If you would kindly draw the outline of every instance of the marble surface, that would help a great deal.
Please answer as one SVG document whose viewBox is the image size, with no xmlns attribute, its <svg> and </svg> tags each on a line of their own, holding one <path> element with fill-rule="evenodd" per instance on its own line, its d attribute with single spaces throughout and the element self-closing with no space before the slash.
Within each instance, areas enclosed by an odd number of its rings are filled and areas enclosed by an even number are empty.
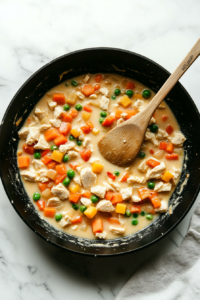
<svg viewBox="0 0 200 300">
<path fill-rule="evenodd" d="M 101 46 L 116 47 L 130 50 L 146 56 L 154 60 L 172 72 L 181 60 L 199 37 L 200 27 L 199 17 L 200 5 L 199 0 L 174 0 L 162 1 L 154 0 L 148 1 L 132 0 L 120 1 L 116 0 L 86 1 L 53 0 L 49 1 L 29 0 L 1 0 L 0 5 L 0 54 L 0 118 L 2 118 L 7 106 L 16 92 L 26 79 L 39 68 L 53 59 L 68 52 L 83 48 Z M 179 246 L 188 228 L 191 216 L 194 210 L 195 205 L 188 215 L 174 231 L 160 242 L 138 253 L 112 258 L 91 258 L 77 255 L 62 251 L 46 243 L 37 236 L 25 225 L 12 208 L 0 183 L 1 198 L 0 203 L 0 283 L 1 297 L 6 300 L 43 299 L 79 299 L 86 300 L 114 299 L 123 285 L 140 265 L 154 256 L 168 252 Z M 197 107 L 200 108 L 199 90 L 200 72 L 200 58 L 194 64 L 180 81 L 188 91 L 196 103 Z"/>
</svg>

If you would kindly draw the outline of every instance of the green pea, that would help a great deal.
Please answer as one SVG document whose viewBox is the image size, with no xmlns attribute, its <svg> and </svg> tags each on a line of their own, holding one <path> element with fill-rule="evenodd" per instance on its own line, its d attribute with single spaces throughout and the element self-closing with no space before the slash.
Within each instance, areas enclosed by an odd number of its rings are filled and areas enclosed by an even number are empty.
<svg viewBox="0 0 200 300">
<path fill-rule="evenodd" d="M 116 96 L 119 96 L 121 94 L 121 90 L 119 89 L 115 89 L 114 93 L 115 93 Z"/>
<path fill-rule="evenodd" d="M 77 140 L 77 145 L 80 146 L 82 145 L 82 141 L 81 140 Z"/>
<path fill-rule="evenodd" d="M 75 171 L 73 170 L 68 170 L 67 172 L 67 176 L 71 179 L 75 177 Z"/>
<path fill-rule="evenodd" d="M 62 218 L 62 213 L 56 213 L 55 215 L 55 219 L 56 221 L 60 221 Z"/>
<path fill-rule="evenodd" d="M 158 125 L 156 124 L 151 124 L 149 127 L 151 132 L 156 133 L 157 133 L 158 129 Z"/>
<path fill-rule="evenodd" d="M 145 216 L 145 212 L 143 211 L 142 210 L 140 214 L 142 215 L 140 216 Z"/>
<path fill-rule="evenodd" d="M 71 81 L 71 85 L 75 87 L 79 85 L 78 84 L 77 81 L 73 80 Z"/>
<path fill-rule="evenodd" d="M 51 151 L 58 150 L 58 147 L 56 145 L 52 145 L 50 148 Z"/>
<path fill-rule="evenodd" d="M 105 111 L 101 111 L 100 114 L 101 117 L 103 118 L 107 117 L 107 113 Z"/>
<path fill-rule="evenodd" d="M 113 95 L 111 98 L 114 100 L 116 99 L 116 96 Z"/>
<path fill-rule="evenodd" d="M 146 89 L 144 89 L 142 93 L 142 96 L 147 99 L 151 96 L 151 94 L 150 90 Z"/>
<path fill-rule="evenodd" d="M 68 162 L 69 161 L 69 157 L 66 153 L 63 158 L 63 162 Z"/>
<path fill-rule="evenodd" d="M 69 140 L 74 140 L 76 138 L 72 135 L 70 135 L 69 138 Z"/>
<path fill-rule="evenodd" d="M 132 225 L 137 225 L 138 224 L 138 220 L 136 219 L 132 219 Z"/>
<path fill-rule="evenodd" d="M 84 211 L 88 208 L 86 206 L 82 205 L 83 206 L 79 206 L 81 207 L 79 208 L 82 213 L 84 213 Z"/>
<path fill-rule="evenodd" d="M 120 172 L 118 171 L 114 171 L 114 174 L 117 176 L 121 175 L 120 174 Z"/>
<path fill-rule="evenodd" d="M 126 93 L 126 94 L 130 99 L 133 95 L 133 91 L 131 90 L 127 90 Z"/>
<path fill-rule="evenodd" d="M 70 184 L 70 180 L 67 176 L 63 181 L 64 182 L 62 182 L 64 186 L 68 186 Z"/>
<path fill-rule="evenodd" d="M 68 83 L 65 83 L 65 86 L 68 87 Z"/>
<path fill-rule="evenodd" d="M 138 213 L 133 213 L 133 218 L 138 218 Z"/>
<path fill-rule="evenodd" d="M 74 210 L 78 210 L 79 208 L 80 207 L 76 204 L 74 203 L 73 202 L 72 207 Z"/>
<path fill-rule="evenodd" d="M 33 199 L 35 202 L 39 200 L 40 200 L 41 196 L 38 192 L 35 192 L 33 195 Z"/>
<path fill-rule="evenodd" d="M 81 104 L 77 104 L 75 107 L 76 110 L 79 111 L 82 109 L 82 105 Z"/>
<path fill-rule="evenodd" d="M 66 103 L 63 107 L 64 110 L 66 111 L 70 110 L 70 106 L 67 104 Z"/>
<path fill-rule="evenodd" d="M 99 199 L 97 196 L 93 195 L 92 194 L 91 199 L 92 203 L 96 203 Z"/>
<path fill-rule="evenodd" d="M 151 214 L 147 214 L 146 217 L 147 220 L 152 220 L 153 219 L 153 215 Z"/>
<path fill-rule="evenodd" d="M 149 189 L 154 189 L 155 185 L 155 183 L 150 181 L 149 181 L 147 185 Z"/>
<path fill-rule="evenodd" d="M 141 159 L 145 158 L 146 154 L 144 152 L 140 152 L 139 155 L 139 156 Z"/>
<path fill-rule="evenodd" d="M 41 153 L 39 152 L 35 152 L 34 155 L 35 160 L 36 159 L 40 159 L 41 157 Z"/>
<path fill-rule="evenodd" d="M 128 217 L 132 216 L 131 215 L 131 214 L 130 210 L 126 210 L 125 212 L 125 216 Z"/>
<path fill-rule="evenodd" d="M 101 125 L 104 121 L 104 119 L 102 118 L 101 119 L 100 117 L 99 122 Z"/>
</svg>

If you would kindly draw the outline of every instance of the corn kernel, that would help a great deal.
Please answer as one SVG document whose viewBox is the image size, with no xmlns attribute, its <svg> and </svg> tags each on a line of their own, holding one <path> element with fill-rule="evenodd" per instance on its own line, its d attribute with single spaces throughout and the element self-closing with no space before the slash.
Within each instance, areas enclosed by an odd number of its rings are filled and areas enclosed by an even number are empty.
<svg viewBox="0 0 200 300">
<path fill-rule="evenodd" d="M 85 122 L 89 120 L 91 116 L 91 113 L 87 112 L 82 112 L 82 117 Z"/>
<path fill-rule="evenodd" d="M 71 92 L 73 93 L 70 93 L 66 100 L 66 104 L 67 103 L 71 105 L 74 105 L 76 103 L 77 97 L 76 93 L 75 92 Z"/>
<path fill-rule="evenodd" d="M 118 102 L 125 108 L 127 107 L 132 103 L 130 99 L 127 95 L 124 95 L 124 96 L 120 98 Z"/>
<path fill-rule="evenodd" d="M 61 151 L 55 150 L 54 150 L 51 156 L 51 159 L 60 163 L 61 163 L 63 159 L 64 153 L 59 152 Z"/>
<path fill-rule="evenodd" d="M 92 132 L 95 136 L 96 135 L 98 134 L 100 130 L 96 128 L 93 128 Z"/>
<path fill-rule="evenodd" d="M 73 193 L 78 193 L 79 192 L 81 188 L 80 185 L 76 184 L 75 185 L 71 185 L 69 188 L 70 192 Z"/>
<path fill-rule="evenodd" d="M 76 138 L 80 136 L 82 133 L 81 129 L 77 126 L 75 127 L 71 130 L 71 134 Z"/>
<path fill-rule="evenodd" d="M 88 218 L 92 218 L 96 215 L 97 211 L 96 207 L 91 207 L 91 206 L 87 208 L 84 213 Z"/>
<path fill-rule="evenodd" d="M 101 163 L 95 162 L 93 163 L 92 164 L 92 172 L 97 173 L 101 173 L 104 167 Z"/>
<path fill-rule="evenodd" d="M 126 209 L 126 205 L 121 203 L 117 203 L 116 208 L 116 213 L 125 214 Z"/>
<path fill-rule="evenodd" d="M 166 182 L 169 182 L 174 176 L 171 172 L 167 171 L 166 171 L 161 179 Z"/>
<path fill-rule="evenodd" d="M 55 180 L 56 176 L 57 176 L 57 172 L 55 170 L 49 169 L 46 176 L 51 179 L 54 180 Z"/>
</svg>

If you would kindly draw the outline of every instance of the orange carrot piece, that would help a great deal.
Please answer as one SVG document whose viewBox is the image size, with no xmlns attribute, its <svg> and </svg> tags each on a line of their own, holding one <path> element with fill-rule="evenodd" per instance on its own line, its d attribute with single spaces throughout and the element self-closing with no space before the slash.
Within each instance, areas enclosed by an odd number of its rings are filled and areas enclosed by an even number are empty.
<svg viewBox="0 0 200 300">
<path fill-rule="evenodd" d="M 102 81 L 103 77 L 103 75 L 101 74 L 97 74 L 95 77 L 95 81 L 98 83 L 100 83 Z"/>
<path fill-rule="evenodd" d="M 28 168 L 30 164 L 30 157 L 28 156 L 19 156 L 18 159 L 18 167 L 21 169 Z"/>
<path fill-rule="evenodd" d="M 52 161 L 46 165 L 48 169 L 55 169 L 56 163 L 57 162 Z"/>
<path fill-rule="evenodd" d="M 172 153 L 174 149 L 174 147 L 172 143 L 168 143 L 166 150 L 168 153 Z"/>
<path fill-rule="evenodd" d="M 92 108 L 90 106 L 86 105 L 82 108 L 87 112 L 92 112 Z"/>
<path fill-rule="evenodd" d="M 117 193 L 116 192 L 113 196 L 111 201 L 113 205 L 114 204 L 119 203 L 123 201 L 122 196 L 121 194 Z"/>
<path fill-rule="evenodd" d="M 72 217 L 71 223 L 72 225 L 77 224 L 82 222 L 82 216 L 77 216 L 73 218 Z"/>
<path fill-rule="evenodd" d="M 125 116 L 125 120 L 127 120 L 131 118 L 133 116 L 137 114 L 137 112 L 136 111 L 132 109 L 133 110 L 126 110 L 127 115 Z"/>
<path fill-rule="evenodd" d="M 89 97 L 91 95 L 95 92 L 95 90 L 93 86 L 89 84 L 86 84 L 82 86 L 82 92 L 85 96 Z"/>
<path fill-rule="evenodd" d="M 55 183 L 56 185 L 60 183 L 65 179 L 66 175 L 67 174 L 62 174 L 64 175 L 60 175 L 56 176 Z"/>
<path fill-rule="evenodd" d="M 49 149 L 42 151 L 41 156 L 43 157 L 47 155 L 49 152 L 50 154 L 50 149 Z"/>
<path fill-rule="evenodd" d="M 130 81 L 130 83 L 129 81 L 126 85 L 126 89 L 131 89 L 131 90 L 135 88 L 135 83 Z"/>
<path fill-rule="evenodd" d="M 114 224 L 121 225 L 120 221 L 118 219 L 114 218 L 108 218 L 107 221 L 112 224 Z"/>
<path fill-rule="evenodd" d="M 115 116 L 111 115 L 106 118 L 104 120 L 102 124 L 103 126 L 107 127 L 111 126 L 114 122 L 115 120 Z"/>
<path fill-rule="evenodd" d="M 69 163 L 69 165 L 73 170 L 77 170 L 75 169 L 79 166 L 78 165 L 77 163 Z"/>
<path fill-rule="evenodd" d="M 94 126 L 92 122 L 90 121 L 89 121 L 85 124 L 88 125 L 92 130 L 94 127 Z"/>
<path fill-rule="evenodd" d="M 91 195 L 91 192 L 89 191 L 85 191 L 85 192 L 81 194 L 81 196 L 86 198 L 90 199 Z"/>
<path fill-rule="evenodd" d="M 65 144 L 68 140 L 67 139 L 64 135 L 61 135 L 55 139 L 54 140 L 55 145 L 58 146 Z"/>
<path fill-rule="evenodd" d="M 151 147 L 149 150 L 150 154 L 152 154 L 153 156 L 154 152 L 154 151 Z"/>
<path fill-rule="evenodd" d="M 124 112 L 120 109 L 116 109 L 115 112 L 115 119 L 117 120 L 121 118 L 121 114 Z"/>
<path fill-rule="evenodd" d="M 65 112 L 63 112 L 61 116 L 62 117 L 62 121 L 67 123 L 71 123 L 73 119 L 72 118 L 72 117 L 69 113 Z"/>
<path fill-rule="evenodd" d="M 152 167 L 153 168 L 161 164 L 160 163 L 160 162 L 157 161 L 153 159 L 150 159 L 146 161 L 146 164 Z"/>
<path fill-rule="evenodd" d="M 149 192 L 150 196 L 149 194 L 149 199 L 150 199 L 152 204 L 154 207 L 155 208 L 159 208 L 161 205 L 161 203 L 157 196 L 158 194 L 155 192 Z"/>
<path fill-rule="evenodd" d="M 79 193 L 71 193 L 69 199 L 69 201 L 73 203 L 77 203 L 80 199 L 81 198 L 81 194 Z"/>
<path fill-rule="evenodd" d="M 162 141 L 161 143 L 160 141 L 159 149 L 162 150 L 166 150 L 167 146 L 167 142 Z"/>
<path fill-rule="evenodd" d="M 166 154 L 165 157 L 167 160 L 178 160 L 179 158 L 178 154 L 173 153 L 171 154 Z"/>
<path fill-rule="evenodd" d="M 170 125 L 168 125 L 166 129 L 166 132 L 170 135 L 174 130 L 172 126 Z"/>
<path fill-rule="evenodd" d="M 76 109 L 72 108 L 71 109 L 69 112 L 69 113 L 72 118 L 76 118 L 78 114 L 78 111 Z"/>
<path fill-rule="evenodd" d="M 41 200 L 37 201 L 36 203 L 40 211 L 44 211 L 45 207 L 45 201 Z"/>
<path fill-rule="evenodd" d="M 139 188 L 138 191 L 139 196 L 141 200 L 143 200 L 147 198 L 149 198 L 150 193 L 148 189 L 144 188 Z"/>
<path fill-rule="evenodd" d="M 82 150 L 80 153 L 82 159 L 86 162 L 90 159 L 92 153 L 90 149 L 85 149 L 87 150 Z"/>
<path fill-rule="evenodd" d="M 140 213 L 141 211 L 141 206 L 137 205 L 132 205 L 130 208 L 130 212 L 133 213 Z"/>
<path fill-rule="evenodd" d="M 48 142 L 55 139 L 56 138 L 60 135 L 56 129 L 54 128 L 47 130 L 44 134 L 46 141 Z"/>
<path fill-rule="evenodd" d="M 88 125 L 83 125 L 85 126 L 81 126 L 81 130 L 82 130 L 84 134 L 89 134 L 91 131 L 91 127 Z"/>
<path fill-rule="evenodd" d="M 51 157 L 47 155 L 45 156 L 40 160 L 46 165 L 52 161 Z"/>
<path fill-rule="evenodd" d="M 59 133 L 65 135 L 66 135 L 70 132 L 71 128 L 71 124 L 70 123 L 62 122 L 60 128 L 59 129 Z"/>
<path fill-rule="evenodd" d="M 114 194 L 115 193 L 111 191 L 107 191 L 105 195 L 105 199 L 108 200 L 112 200 Z"/>
<path fill-rule="evenodd" d="M 101 87 L 101 85 L 99 84 L 95 84 L 94 87 L 95 91 L 100 89 Z"/>
<path fill-rule="evenodd" d="M 102 219 L 97 219 L 93 221 L 92 224 L 92 229 L 94 234 L 97 233 L 103 232 L 104 228 L 103 227 L 103 223 Z"/>
<path fill-rule="evenodd" d="M 38 186 L 41 192 L 42 192 L 48 188 L 48 184 L 50 183 L 38 183 Z"/>
<path fill-rule="evenodd" d="M 120 181 L 120 182 L 124 182 L 127 181 L 128 177 L 129 179 L 129 175 L 126 171 L 126 173 L 124 173 Z"/>
<path fill-rule="evenodd" d="M 44 209 L 44 216 L 47 217 L 53 218 L 55 214 L 56 211 L 55 208 L 48 208 L 50 207 Z"/>
<path fill-rule="evenodd" d="M 25 144 L 23 146 L 23 150 L 24 152 L 29 154 L 32 155 L 33 155 L 35 151 L 34 147 L 34 143 L 33 145 L 29 145 Z"/>
<path fill-rule="evenodd" d="M 162 121 L 166 121 L 168 118 L 168 116 L 164 114 L 162 117 Z"/>
<path fill-rule="evenodd" d="M 65 164 L 60 164 L 55 167 L 56 170 L 58 175 L 64 175 L 65 174 L 66 176 L 67 170 Z"/>
<path fill-rule="evenodd" d="M 65 104 L 65 98 L 64 94 L 58 93 L 54 93 L 53 96 L 53 101 L 57 102 L 57 104 L 61 105 Z"/>
</svg>

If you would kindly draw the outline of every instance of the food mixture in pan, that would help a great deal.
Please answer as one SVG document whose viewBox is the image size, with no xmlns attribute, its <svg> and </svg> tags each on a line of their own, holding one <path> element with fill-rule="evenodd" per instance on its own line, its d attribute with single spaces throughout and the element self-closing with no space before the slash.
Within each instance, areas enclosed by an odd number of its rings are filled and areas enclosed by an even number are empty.
<svg viewBox="0 0 200 300">
<path fill-rule="evenodd" d="M 44 95 L 30 114 L 19 133 L 20 139 L 17 152 L 18 164 L 26 192 L 32 200 L 40 216 L 58 229 L 75 236 L 91 239 L 113 239 L 132 234 L 146 227 L 161 214 L 171 210 L 169 206 L 169 200 L 178 182 L 181 173 L 184 153 L 183 144 L 185 139 L 173 114 L 165 102 L 161 104 L 154 114 L 149 124 L 141 150 L 130 167 L 124 168 L 113 165 L 104 159 L 100 154 L 98 148 L 98 141 L 110 130 L 143 110 L 155 94 L 139 82 L 114 74 L 86 74 L 62 83 L 50 90 Z"/>
</svg>

